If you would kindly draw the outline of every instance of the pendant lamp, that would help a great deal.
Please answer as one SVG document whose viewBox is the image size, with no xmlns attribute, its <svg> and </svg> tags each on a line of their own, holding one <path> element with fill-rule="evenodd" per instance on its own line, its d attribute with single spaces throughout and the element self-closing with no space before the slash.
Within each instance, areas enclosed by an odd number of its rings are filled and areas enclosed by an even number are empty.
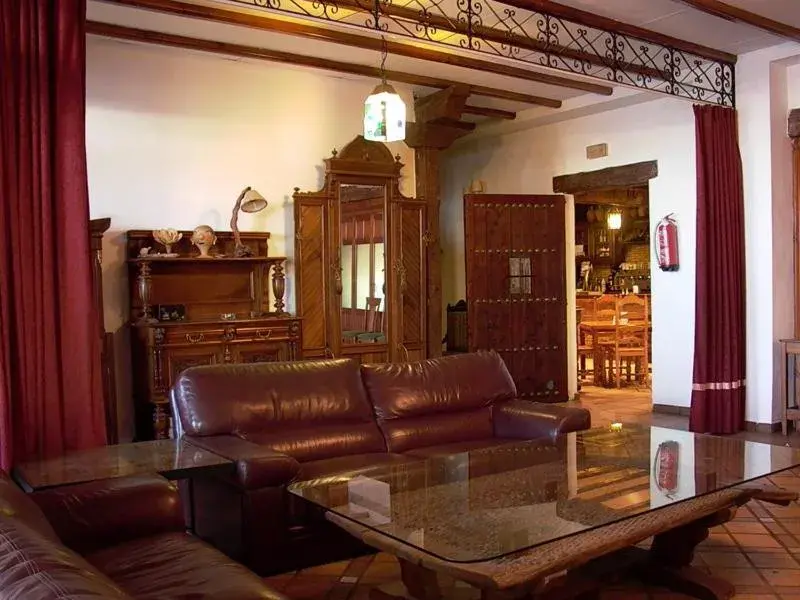
<svg viewBox="0 0 800 600">
<path fill-rule="evenodd" d="M 372 141 L 389 142 L 405 140 L 406 114 L 406 105 L 394 88 L 386 82 L 385 64 L 388 53 L 386 39 L 382 37 L 383 44 L 381 65 L 380 70 L 382 82 L 378 85 L 366 99 L 364 107 L 364 139 Z"/>
<path fill-rule="evenodd" d="M 622 212 L 618 209 L 611 209 L 607 214 L 607 226 L 609 230 L 617 230 L 621 229 L 622 221 Z"/>
</svg>

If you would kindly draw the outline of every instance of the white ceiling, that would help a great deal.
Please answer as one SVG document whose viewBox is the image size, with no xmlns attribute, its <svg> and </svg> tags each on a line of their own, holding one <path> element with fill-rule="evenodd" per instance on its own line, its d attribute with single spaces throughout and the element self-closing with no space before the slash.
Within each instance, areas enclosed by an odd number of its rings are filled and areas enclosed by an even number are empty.
<svg viewBox="0 0 800 600">
<path fill-rule="evenodd" d="M 566 5 L 681 39 L 735 54 L 740 54 L 779 44 L 787 40 L 770 34 L 762 30 L 709 15 L 692 8 L 676 0 L 557 0 L 559 4 Z M 800 27 L 800 0 L 724 0 L 729 4 L 773 19 Z"/>
<path fill-rule="evenodd" d="M 378 67 L 379 57 L 377 52 L 327 42 L 149 11 L 93 0 L 89 0 L 87 13 L 90 20 L 210 40 L 234 43 Z M 753 28 L 714 17 L 690 8 L 675 0 L 557 0 L 563 4 L 689 41 L 737 54 L 783 43 L 784 39 Z M 388 69 L 541 96 L 566 101 L 564 112 L 587 104 L 613 101 L 626 90 L 617 89 L 613 98 L 587 94 L 579 90 L 549 85 L 438 63 L 391 55 L 386 63 Z M 800 26 L 800 0 L 725 0 L 744 9 Z M 470 99 L 470 104 L 514 111 L 532 109 L 531 105 L 476 96 Z M 520 66 L 519 62 L 477 54 L 476 58 Z M 320 70 L 328 76 L 353 79 L 362 77 Z M 422 96 L 436 90 L 418 86 L 414 91 Z M 219 4 L 211 0 L 183 0 L 199 4 Z M 549 115 L 559 111 L 538 108 L 531 112 L 546 111 Z M 548 71 L 565 78 L 571 75 L 560 71 Z M 482 121 L 482 117 L 465 117 L 469 120 Z M 325 26 L 315 20 L 314 25 Z"/>
</svg>

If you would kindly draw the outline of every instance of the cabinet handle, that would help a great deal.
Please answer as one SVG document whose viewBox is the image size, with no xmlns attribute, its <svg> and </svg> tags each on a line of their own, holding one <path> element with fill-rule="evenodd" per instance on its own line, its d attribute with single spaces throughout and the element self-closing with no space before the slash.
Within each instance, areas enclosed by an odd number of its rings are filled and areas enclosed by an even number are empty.
<svg viewBox="0 0 800 600">
<path fill-rule="evenodd" d="M 270 338 L 272 333 L 272 330 L 258 330 L 256 333 L 256 338 L 260 340 L 266 340 Z"/>
<path fill-rule="evenodd" d="M 192 333 L 186 333 L 186 340 L 191 343 L 194 344 L 204 341 L 204 333 L 198 333 L 194 334 Z"/>
</svg>

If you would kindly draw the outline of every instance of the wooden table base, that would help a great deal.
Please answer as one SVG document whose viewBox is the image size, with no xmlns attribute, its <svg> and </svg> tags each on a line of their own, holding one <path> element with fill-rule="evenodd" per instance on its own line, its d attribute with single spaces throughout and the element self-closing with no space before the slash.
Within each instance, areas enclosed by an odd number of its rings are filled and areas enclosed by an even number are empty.
<svg viewBox="0 0 800 600">
<path fill-rule="evenodd" d="M 327 518 L 374 547 L 394 554 L 400 562 L 403 587 L 397 583 L 383 589 L 373 589 L 371 600 L 397 600 L 404 597 L 419 600 L 441 600 L 444 596 L 436 573 L 441 573 L 472 586 L 455 588 L 458 599 L 503 600 L 566 600 L 590 598 L 609 585 L 632 579 L 704 600 L 728 600 L 736 593 L 733 584 L 691 567 L 697 545 L 708 537 L 710 528 L 731 521 L 739 507 L 754 499 L 785 506 L 798 499 L 796 492 L 774 488 L 734 488 L 716 492 L 579 534 L 505 557 L 476 563 L 459 563 L 441 560 L 401 542 L 328 512 Z M 631 546 L 650 537 L 654 540 L 649 549 Z"/>
</svg>

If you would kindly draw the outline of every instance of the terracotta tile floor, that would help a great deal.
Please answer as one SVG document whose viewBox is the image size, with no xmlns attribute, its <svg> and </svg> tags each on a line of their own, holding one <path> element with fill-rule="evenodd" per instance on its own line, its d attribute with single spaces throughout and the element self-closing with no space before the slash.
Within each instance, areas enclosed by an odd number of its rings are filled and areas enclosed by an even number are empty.
<svg viewBox="0 0 800 600">
<path fill-rule="evenodd" d="M 800 600 L 800 505 L 777 507 L 759 502 L 752 502 L 740 510 L 734 520 L 713 530 L 709 538 L 699 546 L 694 565 L 725 578 L 737 587 L 737 600 Z M 370 587 L 389 585 L 393 592 L 400 593 L 399 566 L 391 555 L 380 554 L 279 575 L 266 579 L 270 584 L 293 600 L 368 600 Z M 622 390 L 585 387 L 579 403 L 592 411 L 594 426 L 603 426 L 613 421 L 650 423 L 661 426 L 686 429 L 686 417 L 650 414 L 650 390 L 626 389 Z M 667 600 L 685 597 L 633 582 L 610 587 L 601 594 L 601 600 L 625 599 Z M 771 478 L 771 483 L 800 492 L 800 469 Z M 473 595 L 464 585 L 443 579 L 442 584 L 446 596 L 469 597 Z M 778 434 L 748 434 L 742 436 L 776 444 L 783 444 L 788 441 Z M 793 445 L 799 445 L 800 435 L 789 438 Z"/>
</svg>

